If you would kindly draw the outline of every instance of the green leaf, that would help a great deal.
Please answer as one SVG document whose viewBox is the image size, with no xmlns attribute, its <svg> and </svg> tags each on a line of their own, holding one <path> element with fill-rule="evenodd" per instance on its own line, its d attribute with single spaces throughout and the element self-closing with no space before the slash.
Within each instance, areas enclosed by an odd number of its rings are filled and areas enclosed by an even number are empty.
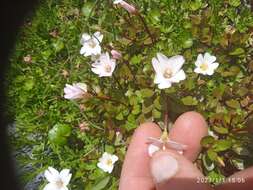
<svg viewBox="0 0 253 190">
<path fill-rule="evenodd" d="M 218 133 L 221 134 L 228 134 L 228 129 L 224 127 L 218 126 L 213 126 L 213 130 Z"/>
<path fill-rule="evenodd" d="M 56 53 L 60 51 L 64 48 L 64 43 L 61 41 L 59 40 L 54 43 L 53 44 L 54 49 L 55 47 L 55 51 Z"/>
<path fill-rule="evenodd" d="M 49 131 L 48 136 L 50 142 L 57 145 L 65 145 L 67 142 L 67 137 L 70 136 L 71 132 L 71 127 L 67 125 L 63 124 L 57 124 L 55 125 L 54 125 L 52 129 Z"/>
<path fill-rule="evenodd" d="M 231 148 L 232 145 L 232 141 L 230 140 L 219 140 L 215 142 L 213 146 L 214 151 L 219 152 L 224 151 L 230 148 Z"/>
<path fill-rule="evenodd" d="M 210 160 L 215 161 L 216 160 L 218 155 L 217 154 L 214 150 L 210 149 L 207 151 L 207 154 Z"/>
<path fill-rule="evenodd" d="M 187 96 L 181 99 L 184 105 L 191 106 L 199 104 L 198 103 L 198 102 L 195 97 L 189 96 Z"/>
<path fill-rule="evenodd" d="M 34 87 L 35 83 L 33 79 L 34 78 L 29 78 L 29 79 L 25 81 L 24 85 L 23 89 L 24 87 L 24 90 L 28 91 L 32 89 Z"/>
<path fill-rule="evenodd" d="M 241 0 L 230 0 L 228 1 L 229 5 L 236 7 L 237 7 L 241 4 Z"/>
<path fill-rule="evenodd" d="M 215 140 L 214 137 L 210 136 L 207 136 L 201 139 L 201 144 L 202 146 L 207 148 L 214 143 Z"/>
<path fill-rule="evenodd" d="M 84 6 L 82 8 L 82 12 L 86 18 L 87 17 L 90 15 L 90 14 L 94 5 L 94 4 L 90 2 L 88 2 L 84 3 Z"/>
<path fill-rule="evenodd" d="M 236 108 L 234 109 L 240 108 L 240 104 L 237 100 L 231 99 L 232 100 L 228 100 L 225 102 L 227 106 L 231 107 L 232 108 Z"/>
<path fill-rule="evenodd" d="M 202 157 L 203 164 L 205 168 L 209 171 L 213 170 L 215 166 L 214 164 L 205 153 Z"/>
<path fill-rule="evenodd" d="M 185 41 L 184 40 L 183 47 L 184 48 L 188 48 L 192 47 L 193 43 L 193 40 L 191 38 L 189 39 Z"/>
<path fill-rule="evenodd" d="M 160 21 L 160 10 L 156 9 L 151 9 L 151 11 L 149 13 L 149 17 L 154 24 L 161 22 Z"/>
<path fill-rule="evenodd" d="M 154 92 L 154 90 L 150 89 L 142 89 L 141 92 L 142 97 L 145 98 L 153 96 Z"/>
<path fill-rule="evenodd" d="M 229 53 L 229 55 L 235 55 L 233 56 L 244 54 L 245 52 L 246 51 L 242 48 L 236 48 L 236 49 Z"/>
<path fill-rule="evenodd" d="M 105 188 L 110 181 L 110 176 L 108 176 L 106 177 L 101 180 L 96 184 L 92 187 L 92 190 L 101 190 Z"/>
<path fill-rule="evenodd" d="M 202 4 L 201 0 L 194 0 L 196 1 L 191 1 L 189 4 L 189 6 L 190 10 L 195 11 L 201 8 Z"/>
</svg>

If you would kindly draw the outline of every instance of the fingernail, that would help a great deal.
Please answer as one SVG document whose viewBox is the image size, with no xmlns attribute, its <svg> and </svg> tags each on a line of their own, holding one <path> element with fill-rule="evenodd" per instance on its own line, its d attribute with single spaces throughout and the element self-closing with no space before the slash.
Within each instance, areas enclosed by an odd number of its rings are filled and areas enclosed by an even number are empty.
<svg viewBox="0 0 253 190">
<path fill-rule="evenodd" d="M 151 163 L 151 172 L 154 179 L 156 183 L 160 183 L 167 180 L 171 178 L 177 173 L 178 169 L 178 164 L 177 160 L 167 153 L 162 153 L 153 159 Z"/>
</svg>

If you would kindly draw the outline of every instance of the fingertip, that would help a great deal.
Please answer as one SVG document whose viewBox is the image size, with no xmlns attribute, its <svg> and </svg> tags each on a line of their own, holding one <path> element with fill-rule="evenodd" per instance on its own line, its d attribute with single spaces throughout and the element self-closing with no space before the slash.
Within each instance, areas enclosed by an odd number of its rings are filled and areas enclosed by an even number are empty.
<svg viewBox="0 0 253 190">
<path fill-rule="evenodd" d="M 142 186 L 143 189 L 152 189 L 154 185 L 151 176 L 149 169 L 149 164 L 150 158 L 148 154 L 148 137 L 153 137 L 157 138 L 160 137 L 161 131 L 159 127 L 159 126 L 154 123 L 150 122 L 149 122 L 141 124 L 138 128 L 136 128 L 130 143 L 123 166 L 123 168 L 121 174 L 120 186 L 120 190 L 130 189 L 134 190 L 141 189 L 138 187 Z"/>
<path fill-rule="evenodd" d="M 180 143 L 187 145 L 187 150 L 184 152 L 184 156 L 190 160 L 193 161 L 195 160 L 199 153 L 201 148 L 200 142 L 202 138 L 208 134 L 208 129 L 207 124 L 203 116 L 199 113 L 194 111 L 190 111 L 183 114 L 177 119 L 173 127 L 170 132 L 169 137 L 173 140 Z"/>
<path fill-rule="evenodd" d="M 156 135 L 154 136 L 160 135 L 161 131 L 160 127 L 156 124 L 152 122 L 148 122 L 141 124 L 137 129 L 136 127 L 134 134 L 134 138 L 135 136 L 148 137 L 150 135 Z"/>
</svg>

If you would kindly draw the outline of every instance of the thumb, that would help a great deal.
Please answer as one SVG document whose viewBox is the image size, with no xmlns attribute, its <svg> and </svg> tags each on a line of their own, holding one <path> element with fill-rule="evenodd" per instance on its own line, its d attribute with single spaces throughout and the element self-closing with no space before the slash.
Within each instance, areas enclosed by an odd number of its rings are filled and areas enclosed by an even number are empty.
<svg viewBox="0 0 253 190">
<path fill-rule="evenodd" d="M 150 164 L 150 168 L 153 179 L 157 190 L 166 190 L 170 189 L 177 190 L 185 190 L 183 189 L 192 190 L 210 190 L 212 189 L 208 183 L 203 183 L 203 179 L 203 175 L 192 162 L 187 159 L 183 156 L 172 150 L 167 150 L 161 151 L 155 153 L 152 157 Z"/>
</svg>

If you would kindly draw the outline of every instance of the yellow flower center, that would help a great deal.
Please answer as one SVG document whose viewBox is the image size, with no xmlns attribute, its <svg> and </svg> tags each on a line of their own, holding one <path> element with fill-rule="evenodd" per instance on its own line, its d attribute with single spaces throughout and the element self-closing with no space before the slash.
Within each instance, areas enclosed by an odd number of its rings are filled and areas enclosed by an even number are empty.
<svg viewBox="0 0 253 190">
<path fill-rule="evenodd" d="M 168 68 L 164 71 L 163 76 L 166 78 L 171 78 L 172 76 L 172 70 L 169 68 Z"/>
<path fill-rule="evenodd" d="M 96 42 L 95 44 L 94 40 L 90 40 L 89 43 L 89 45 L 91 48 L 95 48 L 96 46 Z"/>
<path fill-rule="evenodd" d="M 105 71 L 109 73 L 110 73 L 112 69 L 110 65 L 108 64 L 105 65 Z"/>
<path fill-rule="evenodd" d="M 106 163 L 108 166 L 112 166 L 113 163 L 111 159 L 108 159 L 106 162 Z"/>
<path fill-rule="evenodd" d="M 200 67 L 201 70 L 206 71 L 208 68 L 208 64 L 206 63 L 202 63 Z"/>
<path fill-rule="evenodd" d="M 62 180 L 58 180 L 57 182 L 56 180 L 56 186 L 60 188 L 61 188 L 65 185 L 64 184 Z"/>
</svg>

